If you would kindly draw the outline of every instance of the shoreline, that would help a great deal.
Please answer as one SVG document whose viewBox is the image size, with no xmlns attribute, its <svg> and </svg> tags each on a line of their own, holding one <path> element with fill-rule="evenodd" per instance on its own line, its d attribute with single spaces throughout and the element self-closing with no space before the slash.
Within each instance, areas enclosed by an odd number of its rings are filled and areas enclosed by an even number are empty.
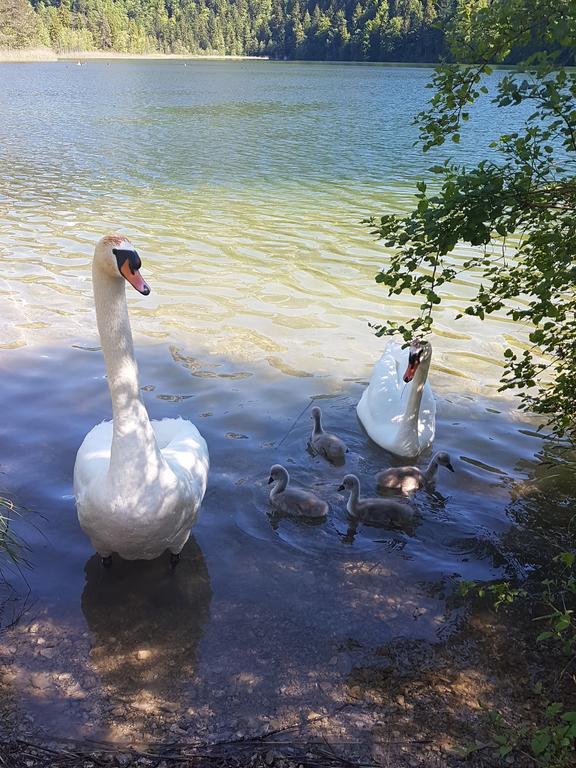
<svg viewBox="0 0 576 768">
<path fill-rule="evenodd" d="M 120 59 L 137 60 L 269 60 L 269 57 L 263 56 L 208 54 L 179 54 L 147 53 L 141 54 L 107 51 L 80 51 L 59 53 L 49 48 L 32 48 L 30 49 L 0 49 L 0 63 L 15 63 L 36 62 L 40 63 L 61 61 L 104 60 Z"/>
<path fill-rule="evenodd" d="M 214 54 L 174 54 L 154 53 L 136 54 L 120 52 L 94 51 L 82 51 L 78 52 L 60 53 L 56 54 L 57 60 L 102 59 L 110 59 L 161 60 L 165 59 L 188 60 L 269 60 L 269 57 L 265 56 L 236 55 Z"/>
<path fill-rule="evenodd" d="M 18 49 L 0 49 L 0 63 L 13 63 L 36 62 L 44 62 L 57 61 L 57 55 L 51 48 L 36 47 L 38 48 Z"/>
</svg>

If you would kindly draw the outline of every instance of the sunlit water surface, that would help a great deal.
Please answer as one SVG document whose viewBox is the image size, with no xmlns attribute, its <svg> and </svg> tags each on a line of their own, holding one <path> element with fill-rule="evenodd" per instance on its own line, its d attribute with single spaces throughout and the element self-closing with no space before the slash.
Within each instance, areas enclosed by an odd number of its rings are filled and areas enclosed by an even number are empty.
<svg viewBox="0 0 576 768">
<path fill-rule="evenodd" d="M 417 297 L 389 300 L 373 278 L 387 254 L 359 222 L 367 215 L 408 209 L 415 182 L 432 162 L 412 146 L 417 135 L 410 119 L 425 103 L 428 68 L 245 62 L 100 62 L 0 65 L 0 325 L 2 490 L 29 511 L 19 527 L 30 547 L 31 568 L 12 576 L 13 589 L 3 619 L 27 609 L 1 646 L 10 663 L 6 680 L 30 722 L 56 732 L 122 737 L 164 735 L 178 713 L 187 712 L 197 735 L 240 730 L 329 710 L 342 703 L 345 676 L 370 650 L 398 637 L 437 641 L 448 635 L 459 618 L 443 601 L 455 580 L 518 575 L 519 565 L 504 551 L 499 538 L 510 526 L 510 486 L 529 470 L 543 441 L 497 390 L 503 346 L 523 346 L 526 332 L 503 318 L 453 320 L 478 283 L 475 274 L 463 274 L 438 314 L 431 379 L 438 398 L 437 447 L 450 452 L 457 473 L 441 473 L 438 494 L 415 499 L 423 520 L 413 535 L 361 528 L 353 543 L 346 540 L 345 499 L 337 491 L 343 472 L 306 453 L 311 399 L 320 399 L 327 425 L 348 440 L 348 464 L 371 493 L 376 469 L 400 462 L 369 442 L 356 420 L 355 406 L 383 345 L 367 325 L 384 317 L 405 318 L 419 306 Z M 128 294 L 146 404 L 152 417 L 180 416 L 194 420 L 208 441 L 212 464 L 209 487 L 195 533 L 174 573 L 164 558 L 152 563 L 116 563 L 110 571 L 102 569 L 77 523 L 71 485 L 74 455 L 86 432 L 111 411 L 95 326 L 89 265 L 94 242 L 103 232 L 124 231 L 140 251 L 152 295 Z M 325 525 L 270 520 L 266 481 L 271 463 L 287 464 L 295 482 L 314 489 L 332 505 Z M 488 105 L 465 145 L 465 159 L 474 160 L 499 128 L 498 117 Z"/>
</svg>

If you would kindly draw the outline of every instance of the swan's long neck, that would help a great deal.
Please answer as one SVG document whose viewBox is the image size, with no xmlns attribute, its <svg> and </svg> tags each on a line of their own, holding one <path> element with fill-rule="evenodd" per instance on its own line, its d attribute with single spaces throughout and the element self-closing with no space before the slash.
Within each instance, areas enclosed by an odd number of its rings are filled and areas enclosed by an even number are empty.
<svg viewBox="0 0 576 768">
<path fill-rule="evenodd" d="M 359 483 L 354 483 L 351 489 L 349 499 L 347 503 L 347 510 L 350 516 L 357 517 L 357 504 L 359 499 L 360 493 Z"/>
<path fill-rule="evenodd" d="M 317 412 L 313 414 L 314 423 L 312 435 L 315 437 L 321 434 L 323 434 L 323 430 L 321 422 L 321 414 Z"/>
<path fill-rule="evenodd" d="M 414 449 L 413 456 L 419 452 L 419 436 L 418 431 L 420 407 L 431 361 L 431 355 L 427 355 L 429 356 L 421 362 L 416 371 L 410 387 L 409 394 L 399 434 L 400 440 L 405 446 L 409 446 Z"/>
<path fill-rule="evenodd" d="M 423 474 L 427 483 L 432 484 L 436 483 L 438 472 L 438 461 L 435 455 L 431 460 L 427 468 Z"/>
<path fill-rule="evenodd" d="M 271 495 L 275 496 L 276 495 L 282 492 L 287 488 L 289 481 L 289 475 L 287 471 L 286 472 L 281 474 L 281 475 L 275 482 L 272 488 Z"/>
<path fill-rule="evenodd" d="M 147 412 L 140 396 L 138 374 L 126 301 L 124 281 L 110 277 L 94 264 L 93 269 L 93 284 L 97 322 L 106 368 L 112 403 L 113 421 L 113 435 L 110 461 L 109 476 L 129 483 L 133 480 L 142 483 L 142 478 L 152 478 L 151 473 L 158 472 L 163 462 Z"/>
</svg>

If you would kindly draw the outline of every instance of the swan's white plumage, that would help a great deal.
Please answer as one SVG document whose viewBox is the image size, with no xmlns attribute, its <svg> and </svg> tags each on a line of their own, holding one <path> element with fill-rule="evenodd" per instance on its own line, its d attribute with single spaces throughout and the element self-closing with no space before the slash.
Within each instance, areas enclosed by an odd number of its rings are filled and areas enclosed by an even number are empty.
<svg viewBox="0 0 576 768">
<path fill-rule="evenodd" d="M 129 482 L 121 487 L 108 482 L 113 425 L 110 421 L 100 423 L 87 434 L 78 452 L 74 472 L 74 488 L 80 525 L 91 540 L 94 548 L 103 556 L 115 551 L 125 559 L 154 559 L 167 549 L 175 553 L 181 551 L 189 536 L 206 489 L 209 462 L 206 442 L 192 423 L 181 419 L 164 419 L 151 422 L 158 445 L 166 464 L 155 477 L 139 479 L 134 485 Z M 134 474 L 138 476 L 138 467 L 133 467 Z"/>
<path fill-rule="evenodd" d="M 405 384 L 402 377 L 408 363 L 409 349 L 403 349 L 397 342 L 389 342 L 381 358 L 376 364 L 368 386 L 363 393 L 357 408 L 358 417 L 372 440 L 385 449 L 400 456 L 413 457 L 430 446 L 434 438 L 436 405 L 431 387 L 426 379 L 422 382 L 417 373 L 412 382 Z M 417 403 L 419 393 L 411 391 L 421 386 L 421 401 Z M 410 401 L 419 407 L 410 409 Z"/>
<path fill-rule="evenodd" d="M 175 554 L 179 553 L 188 539 L 206 489 L 209 461 L 206 442 L 193 424 L 180 418 L 150 422 L 140 394 L 123 282 L 111 248 L 134 249 L 124 237 L 108 236 L 97 243 L 93 266 L 94 289 L 99 332 L 107 369 L 113 409 L 113 421 L 102 422 L 87 434 L 77 454 L 74 472 L 74 488 L 80 525 L 102 558 L 115 552 L 125 559 L 153 559 L 167 550 Z M 147 287 L 136 269 L 130 282 L 136 286 Z"/>
</svg>

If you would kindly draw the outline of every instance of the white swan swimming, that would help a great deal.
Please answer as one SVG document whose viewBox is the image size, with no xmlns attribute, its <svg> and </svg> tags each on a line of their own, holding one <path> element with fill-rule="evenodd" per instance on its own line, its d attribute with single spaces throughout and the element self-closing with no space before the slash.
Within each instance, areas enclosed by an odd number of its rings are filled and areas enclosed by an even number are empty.
<svg viewBox="0 0 576 768">
<path fill-rule="evenodd" d="M 382 447 L 399 456 L 414 457 L 431 445 L 434 438 L 436 406 L 432 391 L 427 379 L 432 353 L 432 347 L 429 341 L 414 340 L 408 349 L 403 349 L 397 342 L 390 342 L 375 367 L 370 381 L 357 406 L 358 417 L 372 440 Z"/>
<path fill-rule="evenodd" d="M 151 422 L 140 395 L 138 376 L 125 294 L 125 280 L 145 296 L 151 292 L 139 272 L 141 261 L 132 244 L 124 237 L 111 235 L 103 238 L 96 245 L 92 269 L 97 322 L 107 371 L 112 403 L 113 421 L 100 423 L 87 434 L 77 454 L 74 472 L 74 488 L 80 525 L 105 563 L 109 564 L 113 551 L 128 560 L 155 558 L 168 549 L 174 564 L 188 538 L 206 489 L 209 461 L 206 442 L 192 423 L 179 418 Z"/>
</svg>

